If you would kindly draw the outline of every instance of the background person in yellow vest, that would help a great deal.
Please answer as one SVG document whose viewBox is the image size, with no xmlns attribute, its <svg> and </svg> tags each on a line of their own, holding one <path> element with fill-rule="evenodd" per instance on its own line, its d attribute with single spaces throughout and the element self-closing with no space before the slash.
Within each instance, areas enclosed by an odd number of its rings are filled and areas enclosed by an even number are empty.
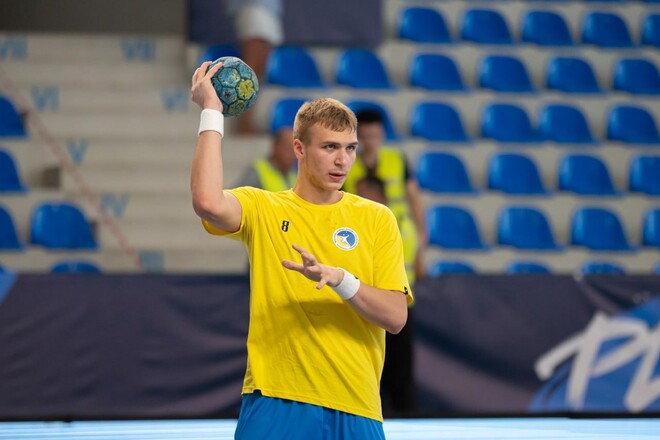
<svg viewBox="0 0 660 440">
<path fill-rule="evenodd" d="M 416 391 L 414 376 L 414 320 L 413 307 L 409 306 L 407 323 L 397 335 L 386 334 L 386 343 L 385 358 L 381 382 L 381 395 L 385 417 L 395 418 L 400 417 L 413 416 L 417 408 Z M 360 196 L 388 206 L 384 182 L 376 176 L 368 175 L 356 182 L 356 193 Z M 405 234 L 409 228 L 400 229 L 404 246 L 404 258 L 407 272 L 411 271 L 417 248 L 416 241 L 408 239 Z"/>
<path fill-rule="evenodd" d="M 257 159 L 248 169 L 236 187 L 249 186 L 275 192 L 288 190 L 292 188 L 297 175 L 297 171 L 295 166 L 296 160 L 293 149 L 293 131 L 291 127 L 283 127 L 278 130 L 274 137 L 271 151 L 268 157 Z"/>
<path fill-rule="evenodd" d="M 410 168 L 404 155 L 399 148 L 384 146 L 385 133 L 382 115 L 377 110 L 363 110 L 356 114 L 358 122 L 358 140 L 360 144 L 357 158 L 344 184 L 343 189 L 348 192 L 356 193 L 356 182 L 369 175 L 375 176 L 384 182 L 388 205 L 397 219 L 401 233 L 404 238 L 404 247 L 416 249 L 416 253 L 411 267 L 407 260 L 408 276 L 411 283 L 416 279 L 426 275 L 424 260 L 424 254 L 427 242 L 425 221 L 423 204 L 416 179 Z"/>
</svg>

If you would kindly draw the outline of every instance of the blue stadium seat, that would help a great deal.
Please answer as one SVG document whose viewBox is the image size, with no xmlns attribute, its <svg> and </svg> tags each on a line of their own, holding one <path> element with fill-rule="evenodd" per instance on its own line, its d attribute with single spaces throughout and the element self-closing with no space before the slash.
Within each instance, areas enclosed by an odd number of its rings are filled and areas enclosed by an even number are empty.
<svg viewBox="0 0 660 440">
<path fill-rule="evenodd" d="M 647 211 L 644 217 L 642 229 L 642 245 L 647 246 L 652 246 L 660 248 L 660 207 Z"/>
<path fill-rule="evenodd" d="M 431 141 L 448 142 L 469 142 L 470 140 L 465 131 L 460 115 L 450 104 L 438 102 L 421 102 L 413 108 L 411 116 L 411 134 Z"/>
<path fill-rule="evenodd" d="M 508 194 L 530 195 L 539 194 L 546 194 L 537 166 L 529 157 L 519 154 L 500 153 L 492 156 L 488 165 L 488 189 L 501 191 Z"/>
<path fill-rule="evenodd" d="M 586 207 L 577 209 L 573 215 L 571 226 L 571 244 L 577 246 L 583 246 L 589 249 L 597 251 L 628 251 L 634 249 L 628 242 L 624 229 L 617 214 L 605 208 Z"/>
<path fill-rule="evenodd" d="M 660 47 L 660 14 L 648 14 L 644 19 L 642 24 L 641 35 L 641 41 L 643 45 L 647 45 L 651 46 Z"/>
<path fill-rule="evenodd" d="M 620 193 L 615 189 L 609 172 L 605 163 L 595 156 L 576 154 L 569 154 L 562 158 L 558 167 L 558 184 L 559 190 L 572 192 L 582 195 L 616 195 Z"/>
<path fill-rule="evenodd" d="M 611 108 L 608 114 L 607 121 L 607 139 L 626 143 L 639 144 L 660 144 L 660 135 L 652 115 L 645 109 L 641 107 L 629 105 L 618 105 Z"/>
<path fill-rule="evenodd" d="M 523 19 L 522 30 L 522 42 L 532 43 L 543 46 L 569 46 L 574 44 L 568 27 L 564 19 L 560 14 L 550 11 L 529 11 Z"/>
<path fill-rule="evenodd" d="M 505 271 L 506 274 L 550 274 L 551 272 L 549 267 L 541 263 L 529 261 L 514 261 L 508 265 Z"/>
<path fill-rule="evenodd" d="M 97 274 L 102 273 L 100 269 L 95 263 L 86 261 L 63 261 L 55 264 L 51 269 L 51 273 L 64 273 L 87 274 Z"/>
<path fill-rule="evenodd" d="M 3 96 L 0 96 L 0 137 L 24 137 L 27 135 L 20 115 L 11 101 L 7 98 Z"/>
<path fill-rule="evenodd" d="M 431 265 L 428 270 L 428 276 L 435 277 L 444 275 L 449 274 L 475 274 L 476 272 L 475 268 L 471 265 L 469 263 L 457 261 L 438 261 Z"/>
<path fill-rule="evenodd" d="M 633 94 L 648 94 L 655 95 L 660 94 L 660 74 L 654 64 L 650 61 L 646 59 L 622 59 L 617 62 L 614 68 L 613 88 Z"/>
<path fill-rule="evenodd" d="M 0 205 L 0 250 L 20 250 L 24 248 L 23 243 L 19 240 L 14 221 L 9 210 L 2 205 Z"/>
<path fill-rule="evenodd" d="M 512 44 L 513 40 L 507 23 L 503 16 L 498 12 L 494 10 L 484 9 L 470 9 L 464 14 L 461 30 L 461 39 L 481 44 Z"/>
<path fill-rule="evenodd" d="M 93 236 L 91 227 L 84 214 L 76 205 L 66 202 L 44 202 L 35 206 L 32 216 L 31 227 L 31 243 L 54 249 L 98 249 L 97 243 Z"/>
<path fill-rule="evenodd" d="M 488 249 L 488 246 L 483 243 L 477 224 L 472 214 L 464 208 L 457 206 L 435 206 L 430 208 L 427 213 L 427 225 L 429 232 L 429 243 L 438 246 L 449 249 L 482 250 Z"/>
<path fill-rule="evenodd" d="M 281 127 L 293 127 L 295 116 L 299 108 L 305 103 L 305 99 L 299 98 L 286 98 L 278 100 L 274 103 L 271 115 L 271 131 L 275 134 Z"/>
<path fill-rule="evenodd" d="M 558 250 L 562 248 L 556 243 L 552 229 L 544 213 L 535 208 L 527 207 L 506 207 L 501 210 L 498 220 L 497 233 L 497 241 L 499 245 L 511 246 L 517 249 L 526 250 Z"/>
<path fill-rule="evenodd" d="M 266 70 L 268 83 L 289 87 L 314 88 L 320 88 L 325 86 L 322 80 L 316 63 L 312 57 L 305 49 L 297 47 L 278 47 L 272 51 L 268 59 Z"/>
<path fill-rule="evenodd" d="M 540 109 L 539 118 L 539 129 L 541 135 L 545 140 L 563 144 L 595 144 L 586 118 L 582 111 L 576 107 L 570 105 L 558 104 L 548 104 Z"/>
<path fill-rule="evenodd" d="M 550 60 L 548 64 L 546 78 L 546 84 L 548 89 L 561 91 L 567 93 L 597 93 L 601 92 L 594 72 L 590 64 L 585 60 L 580 58 L 564 57 L 557 57 Z"/>
<path fill-rule="evenodd" d="M 451 57 L 445 55 L 437 54 L 422 53 L 415 56 L 411 62 L 409 77 L 411 86 L 420 87 L 429 90 L 456 91 L 462 91 L 466 89 L 457 66 Z"/>
<path fill-rule="evenodd" d="M 347 101 L 346 104 L 355 114 L 363 110 L 374 110 L 380 113 L 383 119 L 383 125 L 384 127 L 386 140 L 391 141 L 398 141 L 400 137 L 397 132 L 389 112 L 383 105 L 375 101 L 357 100 Z"/>
<path fill-rule="evenodd" d="M 436 8 L 418 7 L 408 7 L 401 12 L 399 23 L 399 38 L 405 39 L 420 43 L 447 43 L 451 42 L 451 38 L 449 30 L 443 15 Z"/>
<path fill-rule="evenodd" d="M 237 57 L 240 58 L 240 53 L 237 47 L 232 45 L 218 44 L 217 45 L 213 45 L 205 49 L 200 55 L 199 60 L 199 64 L 208 61 L 214 61 L 219 58 L 227 56 Z"/>
<path fill-rule="evenodd" d="M 364 49 L 346 49 L 339 57 L 337 62 L 336 77 L 337 84 L 355 88 L 368 89 L 393 89 L 394 87 L 390 81 L 384 65 L 378 56 L 371 51 Z"/>
<path fill-rule="evenodd" d="M 482 137 L 493 139 L 500 142 L 507 143 L 528 143 L 539 142 L 541 139 L 537 131 L 533 126 L 526 111 L 521 107 L 515 104 L 499 103 L 486 105 L 482 113 L 481 133 Z"/>
<path fill-rule="evenodd" d="M 475 192 L 463 163 L 458 156 L 449 153 L 437 152 L 426 152 L 421 155 L 418 161 L 417 168 L 417 178 L 420 188 L 431 191 L 441 193 L 471 193 Z"/>
<path fill-rule="evenodd" d="M 490 89 L 500 92 L 532 92 L 534 88 L 531 82 L 529 75 L 525 66 L 521 60 L 512 56 L 486 56 L 482 61 L 479 68 L 479 86 L 483 88 Z"/>
<path fill-rule="evenodd" d="M 625 269 L 619 264 L 609 262 L 597 261 L 595 262 L 588 262 L 583 264 L 580 269 L 580 273 L 584 275 L 625 275 Z"/>
<path fill-rule="evenodd" d="M 600 12 L 592 12 L 587 14 L 584 18 L 582 26 L 582 42 L 586 44 L 590 44 L 602 47 L 617 48 L 632 47 L 633 44 L 629 30 L 624 20 L 618 15 L 614 13 Z"/>
<path fill-rule="evenodd" d="M 641 192 L 649 195 L 660 196 L 660 156 L 636 156 L 631 160 L 629 174 L 629 190 L 633 192 Z"/>
<path fill-rule="evenodd" d="M 23 184 L 19 175 L 18 169 L 12 156 L 9 152 L 0 149 L 0 192 L 23 192 L 28 188 Z"/>
</svg>

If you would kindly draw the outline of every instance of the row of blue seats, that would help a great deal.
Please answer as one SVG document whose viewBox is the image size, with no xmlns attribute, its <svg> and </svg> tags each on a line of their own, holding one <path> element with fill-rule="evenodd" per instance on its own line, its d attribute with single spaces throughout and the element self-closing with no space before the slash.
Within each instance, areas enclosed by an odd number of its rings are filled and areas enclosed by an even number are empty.
<svg viewBox="0 0 660 440">
<path fill-rule="evenodd" d="M 496 245 L 507 246 L 526 251 L 559 251 L 564 248 L 556 241 L 552 226 L 546 215 L 539 209 L 527 206 L 506 206 L 500 212 L 497 220 L 496 233 L 497 231 Z M 571 220 L 571 231 L 569 245 L 583 247 L 593 251 L 633 251 L 637 248 L 630 244 L 623 226 L 617 214 L 609 209 L 601 207 L 582 207 L 576 209 Z M 456 205 L 436 205 L 427 210 L 427 221 L 429 236 L 429 244 L 446 249 L 463 250 L 487 250 L 491 246 L 483 241 L 478 222 L 467 208 Z M 660 207 L 646 211 L 641 227 L 642 235 L 639 245 L 660 248 Z"/>
<path fill-rule="evenodd" d="M 266 69 L 267 80 L 270 84 L 295 88 L 321 88 L 327 86 L 322 78 L 317 64 L 312 55 L 304 48 L 281 46 L 271 52 Z M 335 80 L 337 84 L 354 88 L 375 89 L 396 89 L 382 60 L 372 51 L 365 49 L 347 49 L 339 55 L 336 65 Z M 436 91 L 465 91 L 469 89 L 455 61 L 449 55 L 434 53 L 419 53 L 412 58 L 409 67 L 409 86 Z M 498 92 L 517 93 L 528 93 L 536 91 L 524 62 L 515 56 L 490 55 L 483 58 L 478 67 L 478 87 Z M 545 86 L 548 90 L 569 93 L 601 93 L 605 91 L 599 84 L 591 64 L 585 58 L 558 56 L 549 60 L 546 70 Z M 621 58 L 614 63 L 611 89 L 618 91 L 642 95 L 660 94 L 660 74 L 655 64 L 649 58 Z M 205 54 L 202 60 L 207 61 L 220 54 Z"/>
<path fill-rule="evenodd" d="M 482 109 L 480 137 L 504 143 L 536 143 L 547 141 L 563 144 L 594 144 L 598 141 L 593 135 L 586 117 L 578 107 L 564 104 L 549 104 L 542 107 L 539 113 L 539 125 L 533 124 L 526 110 L 517 104 L 509 103 L 490 103 Z M 465 143 L 471 142 L 460 114 L 452 104 L 435 101 L 425 101 L 417 104 L 412 109 L 410 119 L 410 134 L 429 141 L 438 142 Z M 653 145 L 660 144 L 660 135 L 653 115 L 644 107 L 632 105 L 614 105 L 609 110 L 606 123 L 607 127 L 606 140 L 631 144 L 642 144 Z M 306 101 L 302 98 L 283 98 L 274 103 L 271 114 L 271 128 L 275 133 L 280 127 L 292 126 L 295 114 L 301 105 Z M 354 112 L 366 109 L 376 110 L 383 116 L 385 129 L 388 140 L 400 139 L 387 108 L 376 101 L 353 100 L 346 103 Z"/>
<path fill-rule="evenodd" d="M 536 163 L 529 157 L 523 154 L 497 153 L 490 158 L 487 167 L 487 189 L 515 195 L 545 195 L 551 192 L 544 185 Z M 606 163 L 596 156 L 580 154 L 567 154 L 559 162 L 557 168 L 557 190 L 571 192 L 579 195 L 598 196 L 608 195 L 613 196 L 623 194 L 614 185 Z M 459 157 L 453 154 L 444 152 L 426 152 L 421 155 L 417 164 L 416 173 L 420 188 L 437 193 L 451 193 L 468 194 L 478 192 L 472 183 L 468 170 Z M 627 190 L 660 197 L 660 156 L 640 156 L 633 157 L 630 163 Z"/>
<path fill-rule="evenodd" d="M 50 249 L 74 249 L 97 250 L 99 247 L 92 231 L 91 225 L 83 212 L 75 203 L 56 201 L 40 202 L 34 207 L 30 224 L 30 243 Z M 0 250 L 21 250 L 25 248 L 25 244 L 19 239 L 16 227 L 12 216 L 7 208 L 0 204 Z"/>
<path fill-rule="evenodd" d="M 457 261 L 444 260 L 435 262 L 429 269 L 428 275 L 433 277 L 454 274 L 477 274 L 479 271 L 470 263 L 463 261 Z M 583 275 L 622 275 L 626 274 L 626 270 L 621 264 L 608 261 L 590 261 L 581 265 L 578 272 Z M 507 265 L 504 271 L 505 274 L 551 274 L 553 271 L 549 266 L 543 263 L 535 261 L 513 261 Z M 660 275 L 660 262 L 654 272 Z"/>
<path fill-rule="evenodd" d="M 522 18 L 520 39 L 514 39 L 508 23 L 503 15 L 494 9 L 466 9 L 460 25 L 460 40 L 480 44 L 512 44 L 517 41 L 545 46 L 569 46 L 575 44 L 566 21 L 561 14 L 553 11 L 538 10 L 528 11 Z M 453 43 L 453 39 L 443 14 L 437 9 L 425 7 L 410 7 L 402 10 L 399 17 L 398 34 L 400 38 L 419 43 Z M 628 25 L 622 16 L 612 12 L 591 11 L 586 13 L 582 19 L 580 34 L 582 43 L 609 48 L 619 48 L 634 47 L 634 43 Z M 660 14 L 648 14 L 641 25 L 640 39 L 641 45 L 660 46 Z"/>
</svg>

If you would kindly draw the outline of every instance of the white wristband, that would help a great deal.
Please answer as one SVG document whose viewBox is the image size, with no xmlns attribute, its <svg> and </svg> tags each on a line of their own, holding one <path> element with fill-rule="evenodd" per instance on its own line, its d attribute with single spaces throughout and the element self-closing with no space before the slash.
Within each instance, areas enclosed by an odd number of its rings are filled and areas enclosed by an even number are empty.
<svg viewBox="0 0 660 440">
<path fill-rule="evenodd" d="M 224 134 L 224 116 L 220 111 L 212 109 L 202 109 L 200 117 L 200 124 L 199 126 L 198 135 L 205 131 L 217 131 L 222 137 Z"/>
<path fill-rule="evenodd" d="M 349 272 L 343 268 L 339 268 L 344 272 L 344 276 L 341 282 L 336 286 L 331 288 L 344 300 L 349 300 L 356 294 L 360 287 L 360 283 L 359 279 Z"/>
</svg>

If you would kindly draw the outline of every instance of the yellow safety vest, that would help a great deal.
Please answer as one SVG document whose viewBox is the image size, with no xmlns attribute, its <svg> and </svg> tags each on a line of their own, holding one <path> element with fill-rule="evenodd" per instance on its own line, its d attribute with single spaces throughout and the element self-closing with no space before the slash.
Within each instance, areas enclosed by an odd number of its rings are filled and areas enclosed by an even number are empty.
<svg viewBox="0 0 660 440">
<path fill-rule="evenodd" d="M 405 264 L 410 283 L 414 282 L 415 277 L 414 270 L 414 261 L 418 244 L 418 237 L 416 227 L 410 216 L 408 202 L 406 198 L 405 163 L 403 155 L 397 148 L 389 147 L 381 147 L 376 166 L 375 175 L 384 182 L 386 196 L 388 200 L 388 205 L 396 217 L 403 241 Z M 357 193 L 357 182 L 367 176 L 367 169 L 360 156 L 358 156 L 343 186 L 343 190 L 352 193 Z"/>
<path fill-rule="evenodd" d="M 254 165 L 260 180 L 262 187 L 262 189 L 273 192 L 284 191 L 291 189 L 295 182 L 297 174 L 294 170 L 290 170 L 286 177 L 266 159 L 257 159 Z"/>
</svg>

